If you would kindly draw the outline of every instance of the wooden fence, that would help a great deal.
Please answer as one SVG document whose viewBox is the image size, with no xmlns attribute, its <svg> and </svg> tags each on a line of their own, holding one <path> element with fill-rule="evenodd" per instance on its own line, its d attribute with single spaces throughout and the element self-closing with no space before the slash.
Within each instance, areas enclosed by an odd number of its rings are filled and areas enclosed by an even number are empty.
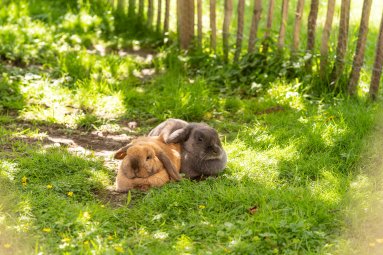
<svg viewBox="0 0 383 255">
<path fill-rule="evenodd" d="M 340 16 L 337 24 L 339 29 L 336 41 L 336 52 L 334 61 L 329 61 L 329 41 L 334 25 L 335 0 L 327 0 L 327 10 L 319 45 L 315 45 L 318 33 L 318 18 L 319 0 L 305 0 L 296 0 L 296 6 L 292 6 L 289 0 L 282 0 L 279 29 L 276 42 L 279 49 L 288 51 L 292 56 L 297 53 L 303 44 L 300 39 L 301 30 L 306 24 L 307 34 L 307 40 L 304 52 L 310 55 L 320 54 L 319 66 L 315 68 L 321 77 L 329 77 L 328 87 L 335 86 L 340 78 L 348 69 L 352 69 L 347 80 L 347 90 L 350 95 L 355 95 L 360 77 L 361 70 L 363 66 L 372 0 L 364 0 L 355 52 L 349 68 L 345 68 L 347 48 L 349 44 L 350 0 L 341 0 Z M 262 39 L 271 38 L 273 32 L 272 27 L 275 16 L 276 2 L 272 0 L 265 1 L 259 0 L 235 0 L 236 6 L 233 6 L 233 0 L 217 1 L 223 5 L 223 14 L 222 33 L 217 33 L 217 10 L 219 6 L 216 0 L 210 0 L 208 10 L 209 26 L 205 34 L 209 35 L 209 46 L 212 52 L 221 53 L 217 49 L 217 34 L 222 35 L 222 54 L 225 61 L 237 61 L 245 54 L 254 52 L 256 48 L 256 42 L 260 41 L 259 30 L 262 19 L 264 19 L 265 27 Z M 186 50 L 192 47 L 201 47 L 204 33 L 202 16 L 203 6 L 202 0 L 126 0 L 117 0 L 117 4 L 113 2 L 119 9 L 127 5 L 127 15 L 145 17 L 148 26 L 165 33 L 169 32 L 170 16 L 171 10 L 176 10 L 177 30 L 180 48 Z M 369 92 L 372 99 L 377 99 L 382 70 L 383 60 L 383 14 L 382 14 L 378 38 L 376 43 L 375 60 L 373 65 Z M 294 8 L 294 20 L 291 45 L 286 45 L 286 29 L 289 8 Z M 246 6 L 252 6 L 252 17 L 249 31 L 244 31 L 244 16 Z M 305 71 L 313 72 L 313 58 L 308 58 L 305 63 Z M 236 31 L 232 32 L 230 30 L 233 19 L 233 10 L 237 11 Z M 231 44 L 229 37 L 236 34 L 233 57 L 230 54 Z M 305 4 L 310 4 L 306 22 L 301 18 L 304 16 Z M 244 33 L 248 33 L 247 49 L 243 49 Z M 263 51 L 267 53 L 267 45 L 262 45 Z M 157 18 L 154 22 L 155 9 Z M 329 63 L 334 63 L 330 69 Z"/>
</svg>

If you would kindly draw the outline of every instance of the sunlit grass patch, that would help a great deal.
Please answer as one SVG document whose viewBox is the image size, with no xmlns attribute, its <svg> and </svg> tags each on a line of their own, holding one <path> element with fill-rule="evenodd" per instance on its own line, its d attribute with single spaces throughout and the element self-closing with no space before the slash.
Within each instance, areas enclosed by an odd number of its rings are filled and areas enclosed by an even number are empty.
<svg viewBox="0 0 383 255">
<path fill-rule="evenodd" d="M 32 253 L 38 245 L 36 239 L 31 237 L 33 230 L 34 221 L 35 219 L 31 211 L 30 205 L 20 197 L 21 194 L 5 173 L 4 171 L 16 170 L 17 166 L 7 162 L 2 162 L 0 165 L 0 181 L 1 187 L 5 190 L 2 190 L 2 195 L 0 198 L 0 240 L 1 244 L 0 249 L 0 254 L 21 254 Z"/>
</svg>

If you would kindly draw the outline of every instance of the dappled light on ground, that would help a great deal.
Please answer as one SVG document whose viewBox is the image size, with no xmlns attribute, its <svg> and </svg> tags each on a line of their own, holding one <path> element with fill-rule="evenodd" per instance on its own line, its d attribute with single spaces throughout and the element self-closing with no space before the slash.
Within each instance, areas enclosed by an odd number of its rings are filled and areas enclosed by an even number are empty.
<svg viewBox="0 0 383 255">
<path fill-rule="evenodd" d="M 370 134 L 369 138 L 365 140 L 364 149 L 362 155 L 362 159 L 357 166 L 357 171 L 351 183 L 347 196 L 348 205 L 345 209 L 345 220 L 347 224 L 339 241 L 340 245 L 339 252 L 343 254 L 367 254 L 375 255 L 382 254 L 383 248 L 383 191 L 382 187 L 383 181 L 383 142 L 383 118 L 381 112 L 376 119 L 376 126 Z"/>
</svg>

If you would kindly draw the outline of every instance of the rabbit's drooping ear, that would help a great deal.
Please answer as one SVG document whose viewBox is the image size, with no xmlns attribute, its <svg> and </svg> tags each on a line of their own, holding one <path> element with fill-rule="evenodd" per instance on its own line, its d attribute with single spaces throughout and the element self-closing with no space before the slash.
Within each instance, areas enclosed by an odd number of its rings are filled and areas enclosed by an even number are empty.
<svg viewBox="0 0 383 255">
<path fill-rule="evenodd" d="M 128 144 L 128 145 L 121 148 L 114 154 L 114 159 L 123 159 L 127 154 L 127 149 L 131 147 L 132 145 L 132 143 Z"/>
<path fill-rule="evenodd" d="M 179 181 L 182 178 L 176 170 L 173 164 L 170 160 L 166 155 L 166 154 L 162 152 L 158 152 L 157 155 L 158 159 L 161 161 L 170 177 L 175 180 Z"/>
<path fill-rule="evenodd" d="M 187 126 L 181 129 L 179 129 L 170 134 L 165 140 L 166 143 L 180 143 L 185 141 L 188 139 L 192 129 L 193 129 L 194 125 L 190 124 L 187 125 Z"/>
</svg>

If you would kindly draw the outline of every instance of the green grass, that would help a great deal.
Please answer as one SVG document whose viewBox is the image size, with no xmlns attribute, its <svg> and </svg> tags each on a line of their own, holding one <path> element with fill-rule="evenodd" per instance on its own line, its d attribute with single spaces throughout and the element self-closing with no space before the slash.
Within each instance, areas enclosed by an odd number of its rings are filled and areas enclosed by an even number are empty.
<svg viewBox="0 0 383 255">
<path fill-rule="evenodd" d="M 204 59 L 205 55 L 186 56 L 166 47 L 157 47 L 152 61 L 129 53 L 132 46 L 158 45 L 158 34 L 149 30 L 134 37 L 136 26 L 124 32 L 124 23 L 127 19 L 97 1 L 92 4 L 81 1 L 4 1 L 7 8 L 0 9 L 0 111 L 0 147 L 0 254 L 152 254 L 321 254 L 350 249 L 348 236 L 344 234 L 353 215 L 353 205 L 360 206 L 350 198 L 355 192 L 363 197 L 364 192 L 354 188 L 360 177 L 360 165 L 364 156 L 365 139 L 371 134 L 380 105 L 372 103 L 362 96 L 355 98 L 307 95 L 301 81 L 276 75 L 280 70 L 271 65 L 265 68 L 272 79 L 264 79 L 249 71 L 253 67 L 245 61 L 237 67 L 223 65 L 220 60 Z M 114 183 L 116 164 L 108 157 L 99 156 L 102 151 L 112 152 L 108 136 L 97 143 L 102 149 L 92 148 L 93 137 L 103 133 L 125 136 L 144 134 L 162 120 L 171 117 L 181 118 L 192 121 L 205 121 L 218 130 L 229 158 L 227 168 L 218 178 L 197 182 L 185 180 L 146 192 L 133 191 L 127 195 L 116 195 L 107 189 Z M 76 141 L 78 146 L 48 142 L 57 135 Z M 138 123 L 138 129 L 129 128 L 130 120 Z M 153 76 L 142 78 L 143 74 L 153 72 Z M 153 53 L 142 49 L 140 53 Z"/>
</svg>

